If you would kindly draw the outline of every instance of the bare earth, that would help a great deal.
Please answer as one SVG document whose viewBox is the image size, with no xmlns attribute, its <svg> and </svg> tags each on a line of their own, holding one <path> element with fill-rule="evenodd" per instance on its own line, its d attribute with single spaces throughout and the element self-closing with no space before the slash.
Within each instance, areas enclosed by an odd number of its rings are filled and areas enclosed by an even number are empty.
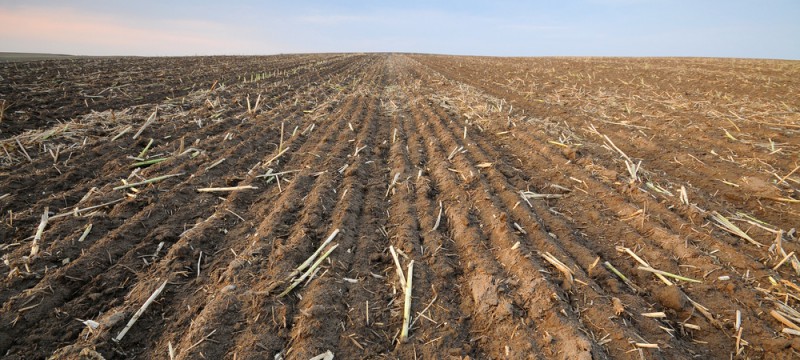
<svg viewBox="0 0 800 360">
<path fill-rule="evenodd" d="M 310 54 L 260 57 L 99 58 L 0 63 L 0 277 L 0 356 L 9 359 L 308 359 L 329 351 L 338 359 L 379 358 L 426 359 L 729 359 L 788 359 L 800 356 L 800 246 L 796 229 L 800 221 L 800 62 L 727 59 L 501 58 L 392 54 Z M 400 341 L 405 301 L 403 284 L 413 260 L 408 340 Z M 292 272 L 312 257 L 319 266 Z"/>
<path fill-rule="evenodd" d="M 29 61 L 52 60 L 63 59 L 78 58 L 71 55 L 58 54 L 38 53 L 4 52 L 0 52 L 0 63 L 5 62 L 20 62 Z"/>
</svg>

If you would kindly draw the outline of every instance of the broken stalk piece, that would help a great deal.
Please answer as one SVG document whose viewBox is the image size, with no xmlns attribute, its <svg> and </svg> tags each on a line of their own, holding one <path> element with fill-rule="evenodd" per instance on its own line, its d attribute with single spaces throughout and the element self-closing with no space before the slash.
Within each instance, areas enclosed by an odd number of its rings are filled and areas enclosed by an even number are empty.
<svg viewBox="0 0 800 360">
<path fill-rule="evenodd" d="M 675 279 L 690 282 L 698 283 L 702 283 L 702 281 L 685 277 L 667 272 L 649 267 L 645 266 L 639 266 L 638 269 L 660 275 L 665 276 L 671 277 Z"/>
<path fill-rule="evenodd" d="M 286 295 L 310 275 L 339 245 L 340 244 L 334 244 L 331 248 L 326 251 L 318 260 L 314 262 L 314 264 L 309 267 L 307 271 L 303 273 L 303 275 L 298 278 L 284 291 L 277 296 L 282 297 Z"/>
<path fill-rule="evenodd" d="M 639 291 L 633 283 L 623 274 L 613 266 L 610 262 L 607 261 L 603 263 L 605 267 L 617 276 L 627 285 L 635 292 L 638 293 Z"/>
<path fill-rule="evenodd" d="M 393 246 L 390 246 L 390 252 L 393 258 L 394 262 L 396 266 L 396 270 L 401 286 L 402 289 L 405 289 L 406 285 L 406 281 L 396 252 Z"/>
<path fill-rule="evenodd" d="M 156 164 L 164 161 L 168 159 L 169 158 L 155 158 L 149 160 L 138 162 L 135 163 L 130 165 L 129 168 L 133 168 L 146 166 Z"/>
<path fill-rule="evenodd" d="M 150 305 L 159 295 L 163 290 L 167 284 L 168 280 L 165 280 L 160 287 L 156 289 L 140 308 L 133 316 L 127 324 L 122 330 L 114 339 L 115 342 L 119 342 L 136 322 Z"/>
<path fill-rule="evenodd" d="M 292 278 L 301 272 L 307 267 L 314 262 L 316 258 L 322 251 L 336 236 L 340 231 L 337 227 L 329 236 L 309 258 L 299 266 L 287 277 L 287 281 Z"/>
<path fill-rule="evenodd" d="M 756 241 L 738 227 L 729 221 L 727 218 L 715 211 L 711 212 L 711 218 L 715 220 L 719 225 L 722 229 L 730 233 L 738 236 L 759 247 L 764 245 Z"/>
<path fill-rule="evenodd" d="M 203 193 L 212 192 L 228 192 L 240 190 L 251 190 L 258 189 L 258 187 L 247 185 L 242 185 L 244 186 L 226 187 L 217 187 L 203 188 L 199 188 L 195 191 Z"/>
<path fill-rule="evenodd" d="M 49 208 L 45 206 L 41 219 L 40 223 L 38 226 L 32 242 L 30 256 L 32 257 L 37 255 L 39 251 L 39 242 L 42 238 L 43 232 L 49 220 Z"/>
<path fill-rule="evenodd" d="M 400 337 L 400 341 L 404 343 L 408 341 L 408 336 L 410 317 L 411 309 L 413 274 L 413 270 L 414 260 L 411 260 L 408 266 L 407 286 L 405 288 L 404 312 L 403 317 L 403 326 Z"/>
<path fill-rule="evenodd" d="M 169 178 L 184 175 L 184 173 L 177 173 L 179 174 L 175 174 L 165 175 L 153 178 L 138 182 L 124 185 L 115 187 L 114 186 L 113 190 L 118 190 L 125 189 L 141 185 L 144 185 L 157 182 Z"/>
</svg>

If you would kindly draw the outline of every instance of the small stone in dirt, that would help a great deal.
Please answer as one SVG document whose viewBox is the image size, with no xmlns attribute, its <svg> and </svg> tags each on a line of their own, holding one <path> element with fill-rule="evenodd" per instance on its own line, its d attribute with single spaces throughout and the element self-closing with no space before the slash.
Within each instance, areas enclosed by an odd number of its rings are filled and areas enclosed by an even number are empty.
<svg viewBox="0 0 800 360">
<path fill-rule="evenodd" d="M 492 276 L 487 274 L 479 274 L 473 278 L 470 284 L 472 291 L 473 298 L 480 311 L 486 311 L 489 307 L 496 306 L 499 301 L 497 290 L 497 286 L 493 282 Z"/>
<path fill-rule="evenodd" d="M 619 298 L 615 297 L 612 297 L 612 306 L 615 313 L 618 316 L 624 312 L 625 308 L 622 302 Z"/>
<path fill-rule="evenodd" d="M 674 310 L 679 311 L 683 310 L 686 305 L 687 301 L 686 296 L 677 286 L 673 285 L 672 286 L 662 287 L 657 288 L 654 292 L 654 295 L 657 301 L 663 306 Z"/>
<path fill-rule="evenodd" d="M 91 360 L 105 360 L 105 358 L 99 353 L 93 349 L 88 348 L 84 348 L 80 353 L 79 355 L 79 359 L 84 360 L 82 359 Z"/>
<path fill-rule="evenodd" d="M 513 315 L 513 307 L 511 303 L 507 301 L 504 300 L 500 302 L 500 303 L 497 307 L 496 311 L 495 312 L 495 319 L 497 320 L 501 320 L 509 317 Z"/>
<path fill-rule="evenodd" d="M 589 278 L 590 277 L 594 279 L 598 279 L 603 273 L 602 269 L 601 271 L 601 266 L 595 265 L 591 267 L 590 267 L 588 271 Z"/>
<path fill-rule="evenodd" d="M 574 149 L 567 147 L 563 148 L 562 149 L 562 155 L 569 160 L 575 160 L 576 158 L 576 153 Z"/>
<path fill-rule="evenodd" d="M 236 285 L 231 284 L 226 286 L 222 289 L 222 292 L 229 292 L 236 289 Z"/>
<path fill-rule="evenodd" d="M 546 333 L 543 336 L 542 344 L 547 344 L 551 343 L 555 340 L 553 336 L 548 332 L 544 332 Z"/>
<path fill-rule="evenodd" d="M 722 292 L 723 291 L 729 295 L 734 295 L 736 288 L 736 286 L 732 283 L 727 283 L 729 284 L 725 284 L 722 288 Z"/>
</svg>

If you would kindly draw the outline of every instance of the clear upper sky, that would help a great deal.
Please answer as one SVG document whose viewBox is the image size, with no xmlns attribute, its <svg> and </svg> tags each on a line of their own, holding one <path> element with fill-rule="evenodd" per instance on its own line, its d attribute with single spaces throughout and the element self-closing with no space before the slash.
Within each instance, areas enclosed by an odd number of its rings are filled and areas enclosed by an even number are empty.
<svg viewBox="0 0 800 360">
<path fill-rule="evenodd" d="M 406 52 L 514 56 L 699 56 L 800 59 L 800 0 L 585 0 L 563 1 L 321 1 L 249 1 L 159 0 L 119 1 L 81 0 L 67 1 L 45 0 L 0 0 L 0 51 L 60 53 L 90 55 L 172 55 L 265 54 L 311 52 Z"/>
</svg>

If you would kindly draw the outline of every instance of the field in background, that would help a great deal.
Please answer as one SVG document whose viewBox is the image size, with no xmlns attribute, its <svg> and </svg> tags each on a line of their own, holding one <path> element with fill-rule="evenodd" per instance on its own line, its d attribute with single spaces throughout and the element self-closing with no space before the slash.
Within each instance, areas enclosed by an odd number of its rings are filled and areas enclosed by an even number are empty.
<svg viewBox="0 0 800 360">
<path fill-rule="evenodd" d="M 75 59 L 79 57 L 71 55 L 57 54 L 35 53 L 4 52 L 0 52 L 0 63 L 5 62 L 16 62 L 33 61 L 48 60 L 71 59 Z"/>
<path fill-rule="evenodd" d="M 338 358 L 598 358 L 793 358 L 800 355 L 800 266 L 797 228 L 800 220 L 800 62 L 724 59 L 505 58 L 391 54 L 309 54 L 260 57 L 94 58 L 0 64 L 0 293 L 0 354 L 11 359 L 45 358 L 308 359 L 329 351 Z"/>
</svg>

